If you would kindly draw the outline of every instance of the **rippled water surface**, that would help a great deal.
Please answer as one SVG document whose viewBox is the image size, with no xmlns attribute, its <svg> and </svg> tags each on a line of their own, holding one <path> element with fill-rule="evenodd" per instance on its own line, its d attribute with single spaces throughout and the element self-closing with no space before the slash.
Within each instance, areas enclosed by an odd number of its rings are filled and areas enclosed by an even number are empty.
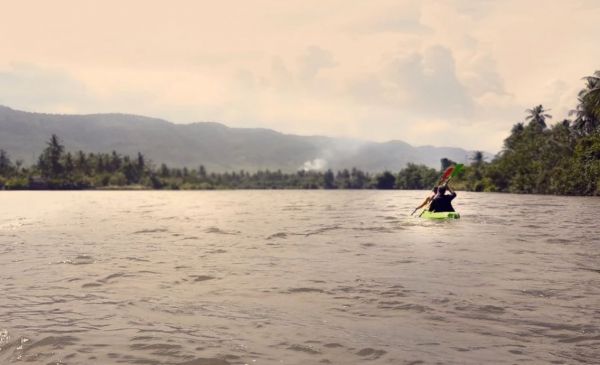
<svg viewBox="0 0 600 365">
<path fill-rule="evenodd" d="M 555 364 L 600 363 L 600 198 L 583 198 L 460 193 L 454 206 L 463 214 L 461 220 L 440 222 L 410 217 L 407 213 L 425 196 L 423 191 L 233 191 L 229 192 L 0 192 L 0 364 L 175 364 L 198 365 L 248 364 Z"/>
</svg>

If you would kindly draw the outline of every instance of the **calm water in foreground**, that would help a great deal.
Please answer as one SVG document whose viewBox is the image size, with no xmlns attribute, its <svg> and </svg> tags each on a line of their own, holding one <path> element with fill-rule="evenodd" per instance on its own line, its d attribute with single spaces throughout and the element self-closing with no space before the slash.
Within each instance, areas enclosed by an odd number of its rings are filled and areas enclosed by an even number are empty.
<svg viewBox="0 0 600 365">
<path fill-rule="evenodd" d="M 0 364 L 176 364 L 199 365 L 250 364 L 551 364 L 600 363 L 600 198 L 584 198 L 461 193 L 454 204 L 464 217 L 458 221 L 436 222 L 407 216 L 426 193 L 417 191 L 235 191 L 227 192 L 0 192 Z"/>
</svg>

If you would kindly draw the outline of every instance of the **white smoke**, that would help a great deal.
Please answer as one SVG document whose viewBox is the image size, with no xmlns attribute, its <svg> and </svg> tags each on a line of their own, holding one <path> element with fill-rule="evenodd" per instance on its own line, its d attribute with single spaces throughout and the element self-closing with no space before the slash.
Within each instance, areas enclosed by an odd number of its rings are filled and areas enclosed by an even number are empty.
<svg viewBox="0 0 600 365">
<path fill-rule="evenodd" d="M 326 160 L 321 158 L 318 158 L 304 162 L 303 166 L 300 168 L 305 171 L 309 171 L 314 170 L 321 171 L 326 169 L 328 164 Z"/>
<path fill-rule="evenodd" d="M 360 140 L 341 138 L 327 138 L 323 143 L 317 155 L 320 157 L 304 162 L 300 169 L 306 171 L 323 171 L 329 168 L 333 169 L 348 168 L 356 167 L 347 161 L 352 161 L 354 157 L 360 150 L 364 146 L 369 143 Z"/>
</svg>

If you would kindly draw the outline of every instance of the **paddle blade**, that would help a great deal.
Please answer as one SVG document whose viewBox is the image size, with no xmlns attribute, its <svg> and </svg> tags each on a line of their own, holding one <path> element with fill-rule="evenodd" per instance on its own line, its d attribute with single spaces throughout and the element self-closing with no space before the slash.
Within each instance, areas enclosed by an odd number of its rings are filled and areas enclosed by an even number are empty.
<svg viewBox="0 0 600 365">
<path fill-rule="evenodd" d="M 450 166 L 445 170 L 440 179 L 440 182 L 442 182 L 449 178 L 452 174 L 455 168 L 455 166 Z"/>
<path fill-rule="evenodd" d="M 451 177 L 454 177 L 460 173 L 463 169 L 464 165 L 462 164 L 456 164 L 451 174 Z"/>
</svg>

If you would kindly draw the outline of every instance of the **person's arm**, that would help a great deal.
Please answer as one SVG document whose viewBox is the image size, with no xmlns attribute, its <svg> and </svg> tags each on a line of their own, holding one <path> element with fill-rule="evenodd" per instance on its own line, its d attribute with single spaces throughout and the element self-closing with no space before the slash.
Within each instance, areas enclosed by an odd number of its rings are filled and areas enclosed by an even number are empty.
<svg viewBox="0 0 600 365">
<path fill-rule="evenodd" d="M 417 210 L 423 207 L 428 204 L 431 200 L 431 198 L 429 195 L 423 202 L 423 203 L 419 205 L 419 206 L 414 209 Z"/>
<path fill-rule="evenodd" d="M 453 197 L 456 197 L 457 194 L 456 193 L 449 185 L 447 185 L 447 190 L 451 193 L 449 194 Z"/>
<path fill-rule="evenodd" d="M 415 213 L 418 209 L 420 209 L 428 204 L 432 199 L 431 195 L 430 197 L 429 195 L 424 201 L 422 204 L 415 208 L 411 215 Z"/>
</svg>

